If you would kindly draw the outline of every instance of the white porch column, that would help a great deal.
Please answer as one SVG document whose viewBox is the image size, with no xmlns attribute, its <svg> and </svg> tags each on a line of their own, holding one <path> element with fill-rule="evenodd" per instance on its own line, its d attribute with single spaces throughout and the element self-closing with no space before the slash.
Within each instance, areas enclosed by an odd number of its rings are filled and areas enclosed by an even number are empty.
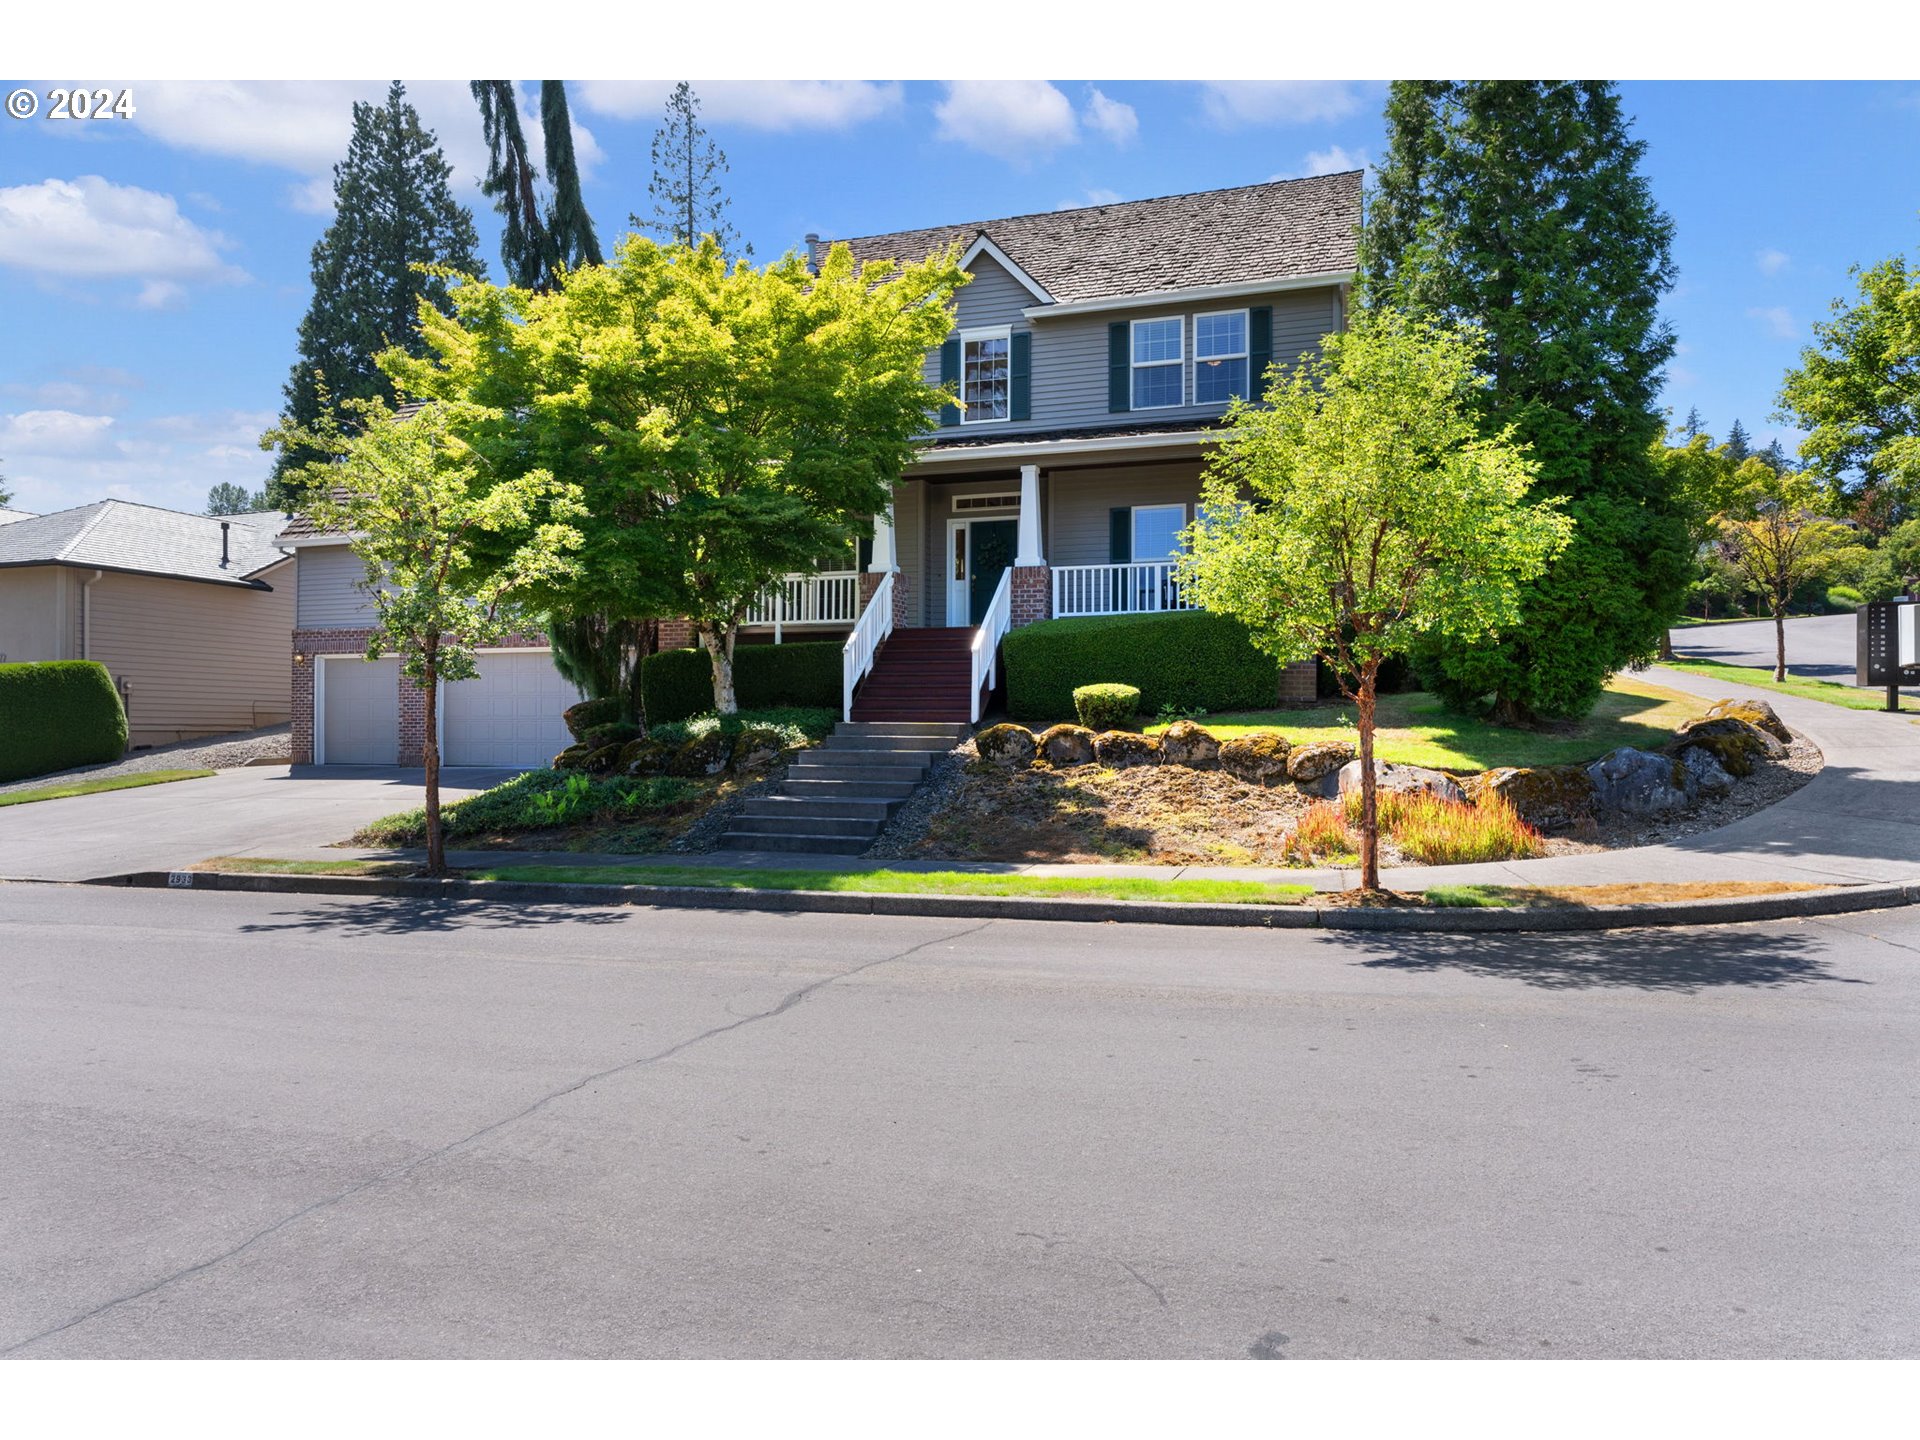
<svg viewBox="0 0 1920 1440">
<path fill-rule="evenodd" d="M 1039 467 L 1035 464 L 1021 465 L 1021 488 L 1018 517 L 1017 553 L 1013 563 L 1017 566 L 1040 566 L 1046 563 L 1042 554 L 1039 491 Z"/>
<path fill-rule="evenodd" d="M 890 500 L 884 513 L 874 516 L 874 530 L 871 561 L 869 568 L 870 573 L 883 574 L 897 570 L 893 518 L 894 504 Z"/>
</svg>

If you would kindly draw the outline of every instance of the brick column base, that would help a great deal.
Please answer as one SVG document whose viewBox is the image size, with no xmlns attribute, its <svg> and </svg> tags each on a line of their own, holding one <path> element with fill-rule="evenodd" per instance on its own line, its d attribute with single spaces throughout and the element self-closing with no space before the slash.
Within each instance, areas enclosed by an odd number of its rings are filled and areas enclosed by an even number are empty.
<svg viewBox="0 0 1920 1440">
<path fill-rule="evenodd" d="M 1016 628 L 1051 618 L 1051 596 L 1050 567 L 1045 565 L 1012 567 L 1010 593 L 1010 628 Z"/>
<path fill-rule="evenodd" d="M 905 572 L 897 571 L 893 573 L 892 602 L 892 623 L 895 629 L 905 628 L 911 624 L 910 613 L 911 596 L 909 579 Z"/>
<path fill-rule="evenodd" d="M 659 647 L 661 651 L 693 647 L 695 643 L 693 626 L 691 621 L 684 619 L 670 619 L 659 622 Z"/>
<path fill-rule="evenodd" d="M 1317 700 L 1317 664 L 1313 659 L 1288 663 L 1280 668 L 1277 700 L 1283 705 L 1313 705 Z"/>
</svg>

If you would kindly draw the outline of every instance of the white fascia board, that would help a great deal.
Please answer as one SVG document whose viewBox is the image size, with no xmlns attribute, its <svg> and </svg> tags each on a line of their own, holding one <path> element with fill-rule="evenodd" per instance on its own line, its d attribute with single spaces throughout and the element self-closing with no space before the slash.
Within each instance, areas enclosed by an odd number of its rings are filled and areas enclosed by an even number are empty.
<svg viewBox="0 0 1920 1440">
<path fill-rule="evenodd" d="M 1042 464 L 1052 457 L 1114 451 L 1170 449 L 1215 443 L 1231 433 L 1220 429 L 1163 435 L 1091 437 L 1081 440 L 1028 441 L 1010 440 L 1002 444 L 963 446 L 925 450 L 917 457 L 912 468 L 917 470 L 929 467 L 1024 460 Z"/>
<path fill-rule="evenodd" d="M 1053 297 L 983 232 L 975 240 L 959 260 L 960 267 L 965 270 L 982 254 L 988 255 L 1008 271 L 1017 282 L 1045 306 L 1053 305 Z M 1032 315 L 1031 310 L 1023 314 Z"/>
<path fill-rule="evenodd" d="M 1027 308 L 1022 311 L 1023 318 L 1037 321 L 1065 315 L 1078 315 L 1105 311 L 1177 308 L 1190 304 L 1296 290 L 1349 284 L 1357 272 L 1346 270 L 1300 276 L 1100 298 Z"/>
</svg>

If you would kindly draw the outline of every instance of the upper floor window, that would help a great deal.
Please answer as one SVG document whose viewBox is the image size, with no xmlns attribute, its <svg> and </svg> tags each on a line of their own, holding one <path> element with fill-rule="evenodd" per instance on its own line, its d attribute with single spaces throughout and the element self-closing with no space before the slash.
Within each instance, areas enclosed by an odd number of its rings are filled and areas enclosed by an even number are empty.
<svg viewBox="0 0 1920 1440">
<path fill-rule="evenodd" d="M 1184 383 L 1183 319 L 1179 317 L 1133 321 L 1131 327 L 1132 409 L 1176 407 L 1184 402 Z"/>
<path fill-rule="evenodd" d="M 1010 330 L 1006 328 L 962 332 L 962 371 L 961 398 L 964 403 L 961 418 L 963 423 L 1008 420 L 1010 415 Z"/>
<path fill-rule="evenodd" d="M 1236 396 L 1244 398 L 1249 394 L 1248 312 L 1244 310 L 1196 314 L 1194 318 L 1195 336 L 1194 403 L 1199 404 L 1223 404 Z"/>
</svg>

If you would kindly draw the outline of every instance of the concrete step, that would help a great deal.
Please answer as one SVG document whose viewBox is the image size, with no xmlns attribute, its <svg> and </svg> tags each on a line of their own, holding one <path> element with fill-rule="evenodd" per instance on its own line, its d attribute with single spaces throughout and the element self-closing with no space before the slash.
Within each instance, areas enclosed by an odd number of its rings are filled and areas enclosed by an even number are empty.
<svg viewBox="0 0 1920 1440">
<path fill-rule="evenodd" d="M 903 802 L 892 798 L 855 798 L 835 799 L 788 795 L 773 795 L 744 802 L 740 813 L 744 816 L 767 818 L 789 815 L 802 815 L 841 819 L 871 820 L 882 825 Z"/>
<path fill-rule="evenodd" d="M 870 841 L 879 833 L 883 823 L 875 820 L 835 818 L 809 813 L 790 817 L 741 815 L 734 818 L 726 835 L 827 835 L 853 838 L 864 837 Z"/>
<path fill-rule="evenodd" d="M 827 752 L 811 750 L 800 754 L 789 767 L 789 776 L 814 779 L 829 778 L 890 780 L 920 780 L 928 773 L 929 765 L 924 757 L 901 757 L 891 754 L 882 756 L 859 752 Z"/>
<path fill-rule="evenodd" d="M 833 738 L 863 736 L 888 737 L 921 737 L 932 743 L 939 743 L 951 746 L 967 738 L 968 727 L 944 722 L 894 721 L 875 722 L 845 721 L 838 724 L 832 733 Z"/>
<path fill-rule="evenodd" d="M 782 783 L 782 793 L 796 798 L 845 800 L 854 799 L 886 799 L 903 800 L 911 795 L 918 786 L 918 780 L 819 778 L 795 777 L 790 770 L 789 778 Z"/>
<path fill-rule="evenodd" d="M 922 735 L 903 736 L 839 735 L 830 736 L 814 748 L 815 752 L 842 755 L 906 756 L 917 760 L 942 754 L 952 748 L 951 744 Z"/>
<path fill-rule="evenodd" d="M 869 838 L 814 834 L 770 835 L 728 833 L 719 839 L 718 848 L 730 851 L 753 851 L 855 855 L 863 853 L 872 844 Z"/>
</svg>

